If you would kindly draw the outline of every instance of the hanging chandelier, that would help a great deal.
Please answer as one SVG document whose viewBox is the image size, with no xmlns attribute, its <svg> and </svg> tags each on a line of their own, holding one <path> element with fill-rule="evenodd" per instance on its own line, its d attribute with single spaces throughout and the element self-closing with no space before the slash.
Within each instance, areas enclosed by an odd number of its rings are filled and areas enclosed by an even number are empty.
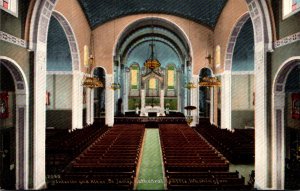
<svg viewBox="0 0 300 191">
<path fill-rule="evenodd" d="M 103 83 L 97 78 L 92 76 L 91 75 L 91 69 L 94 63 L 94 58 L 91 54 L 89 57 L 89 51 L 87 46 L 84 46 L 84 64 L 86 68 L 86 72 L 83 78 L 82 82 L 82 86 L 88 88 L 95 88 L 104 87 Z"/>
<path fill-rule="evenodd" d="M 112 91 L 113 90 L 117 90 L 121 88 L 121 85 L 118 83 L 112 83 L 111 86 Z"/>
<path fill-rule="evenodd" d="M 191 111 L 196 109 L 196 107 L 194 106 L 188 105 L 190 106 L 185 106 L 184 109 L 186 109 L 188 114 L 185 118 L 188 125 L 192 125 L 191 124 L 193 121 L 193 116 L 191 115 Z"/>
<path fill-rule="evenodd" d="M 84 87 L 91 88 L 91 89 L 94 88 L 104 87 L 103 83 L 97 78 L 93 77 L 86 76 L 84 79 L 82 84 Z"/>
<path fill-rule="evenodd" d="M 160 67 L 161 65 L 157 58 L 155 58 L 154 51 L 154 45 L 155 47 L 154 40 L 154 29 L 153 22 L 151 27 L 152 29 L 152 41 L 150 45 L 149 44 L 150 48 L 150 52 L 151 50 L 150 57 L 145 61 L 144 65 L 145 67 L 151 70 L 154 70 Z"/>
<path fill-rule="evenodd" d="M 93 34 L 91 36 L 90 43 L 91 49 L 91 53 L 90 55 L 89 49 L 87 45 L 84 46 L 84 65 L 86 68 L 86 72 L 83 78 L 82 85 L 83 87 L 90 88 L 95 88 L 104 87 L 103 83 L 97 78 L 93 77 L 91 73 L 92 68 L 94 64 L 95 59 L 94 58 L 93 54 L 94 49 Z"/>
<path fill-rule="evenodd" d="M 221 82 L 215 77 L 210 77 L 206 76 L 202 78 L 201 77 L 199 84 L 199 86 L 206 87 L 221 86 Z"/>
<path fill-rule="evenodd" d="M 188 82 L 185 86 L 185 88 L 189 89 L 196 88 L 196 85 L 192 82 Z"/>
<path fill-rule="evenodd" d="M 154 45 L 153 41 L 150 45 L 151 53 L 150 58 L 149 58 L 145 61 L 144 66 L 149 69 L 154 70 L 160 67 L 161 65 L 159 61 L 154 57 Z"/>
</svg>

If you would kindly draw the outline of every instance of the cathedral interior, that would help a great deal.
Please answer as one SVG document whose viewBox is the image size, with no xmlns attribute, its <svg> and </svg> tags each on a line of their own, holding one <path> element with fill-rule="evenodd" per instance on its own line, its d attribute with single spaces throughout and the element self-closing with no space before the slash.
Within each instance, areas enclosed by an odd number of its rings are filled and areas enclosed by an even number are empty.
<svg viewBox="0 0 300 191">
<path fill-rule="evenodd" d="M 0 190 L 13 190 L 180 190 L 300 190 L 300 0 L 92 0 L 0 0 Z"/>
</svg>

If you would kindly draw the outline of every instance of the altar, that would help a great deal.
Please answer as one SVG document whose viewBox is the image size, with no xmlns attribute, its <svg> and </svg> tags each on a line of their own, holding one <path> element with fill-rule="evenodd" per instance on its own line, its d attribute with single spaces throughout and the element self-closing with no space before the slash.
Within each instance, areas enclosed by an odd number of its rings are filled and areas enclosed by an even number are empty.
<svg viewBox="0 0 300 191">
<path fill-rule="evenodd" d="M 145 116 L 154 117 L 161 116 L 165 116 L 164 109 L 164 108 L 159 107 L 161 106 L 146 106 L 143 108 L 141 108 L 140 116 Z"/>
</svg>

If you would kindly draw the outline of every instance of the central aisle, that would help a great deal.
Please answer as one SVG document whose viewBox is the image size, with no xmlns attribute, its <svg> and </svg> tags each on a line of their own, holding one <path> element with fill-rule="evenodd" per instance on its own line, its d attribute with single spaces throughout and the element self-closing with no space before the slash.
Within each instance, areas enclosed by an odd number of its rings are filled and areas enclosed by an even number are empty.
<svg viewBox="0 0 300 191">
<path fill-rule="evenodd" d="M 162 155 L 159 134 L 159 130 L 157 129 L 147 129 L 146 127 L 145 132 L 145 137 L 142 154 L 142 160 L 141 165 L 139 171 L 138 179 L 137 190 L 163 190 L 164 188 L 164 177 L 163 170 Z"/>
</svg>

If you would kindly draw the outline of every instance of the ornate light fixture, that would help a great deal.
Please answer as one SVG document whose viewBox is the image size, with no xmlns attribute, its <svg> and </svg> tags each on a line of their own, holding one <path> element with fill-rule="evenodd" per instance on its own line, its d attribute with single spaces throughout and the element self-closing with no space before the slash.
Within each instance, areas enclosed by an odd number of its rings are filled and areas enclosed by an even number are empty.
<svg viewBox="0 0 300 191">
<path fill-rule="evenodd" d="M 154 57 L 154 46 L 153 41 L 150 45 L 151 49 L 151 53 L 150 58 L 149 58 L 145 61 L 144 66 L 149 69 L 154 70 L 157 68 L 159 68 L 161 65 L 159 61 Z"/>
<path fill-rule="evenodd" d="M 190 114 L 192 110 L 195 110 L 197 108 L 194 106 L 185 106 L 184 109 L 186 109 L 188 114 L 185 118 L 188 125 L 190 125 L 193 121 L 193 116 Z"/>
<path fill-rule="evenodd" d="M 93 60 L 94 60 L 93 56 L 90 56 L 88 60 L 89 64 L 87 64 L 87 70 L 86 74 L 85 74 L 82 82 L 82 86 L 89 88 L 95 88 L 104 87 L 103 83 L 97 78 L 93 77 L 90 76 L 90 71 L 93 64 Z"/>
<path fill-rule="evenodd" d="M 104 87 L 102 82 L 98 80 L 100 79 L 93 77 L 87 77 L 89 76 L 85 77 L 85 78 L 82 84 L 84 87 L 91 88 L 95 88 Z"/>
<path fill-rule="evenodd" d="M 154 51 L 154 45 L 155 47 L 154 40 L 154 31 L 153 22 L 152 25 L 152 41 L 150 45 L 149 44 L 151 53 L 149 58 L 145 61 L 144 66 L 149 69 L 154 70 L 157 68 L 159 68 L 161 65 L 157 58 L 155 58 Z"/>
<path fill-rule="evenodd" d="M 188 82 L 185 86 L 185 88 L 192 89 L 192 88 L 196 88 L 196 85 L 192 82 Z"/>
<path fill-rule="evenodd" d="M 199 84 L 199 86 L 207 87 L 220 86 L 221 86 L 221 82 L 215 77 L 210 77 L 206 76 L 202 78 L 201 77 Z"/>
<path fill-rule="evenodd" d="M 83 79 L 82 84 L 83 87 L 90 88 L 95 88 L 104 87 L 103 83 L 97 78 L 93 77 L 91 74 L 91 70 L 94 64 L 93 50 L 92 48 L 91 55 L 89 55 L 89 51 L 88 46 L 85 45 L 84 48 L 84 64 L 86 68 L 86 72 Z M 93 49 L 93 36 L 91 36 L 91 46 Z"/>
<path fill-rule="evenodd" d="M 118 83 L 112 83 L 111 85 L 111 89 L 116 90 L 121 88 L 121 85 Z"/>
</svg>

